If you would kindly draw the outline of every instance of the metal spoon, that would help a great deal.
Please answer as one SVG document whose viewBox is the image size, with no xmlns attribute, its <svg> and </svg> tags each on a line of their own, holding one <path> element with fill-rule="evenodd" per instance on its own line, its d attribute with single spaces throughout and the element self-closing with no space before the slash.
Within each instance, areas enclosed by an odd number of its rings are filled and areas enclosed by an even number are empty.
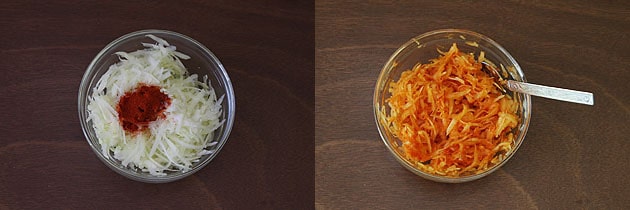
<svg viewBox="0 0 630 210">
<path fill-rule="evenodd" d="M 482 62 L 482 70 L 495 78 L 495 84 L 503 93 L 507 93 L 506 88 L 511 91 L 532 95 L 551 99 L 589 105 L 594 105 L 593 93 L 574 90 L 546 86 L 510 80 L 505 80 L 499 73 L 495 65 L 490 63 Z"/>
</svg>

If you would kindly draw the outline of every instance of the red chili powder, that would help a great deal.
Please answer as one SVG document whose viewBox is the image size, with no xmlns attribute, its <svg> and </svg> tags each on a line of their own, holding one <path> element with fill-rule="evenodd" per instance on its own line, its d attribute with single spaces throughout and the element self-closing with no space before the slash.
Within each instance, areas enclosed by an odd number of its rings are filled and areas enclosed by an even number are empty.
<svg viewBox="0 0 630 210">
<path fill-rule="evenodd" d="M 119 116 L 119 120 L 124 129 L 129 132 L 132 133 L 143 131 L 147 128 L 149 123 L 158 119 L 164 117 L 164 111 L 171 103 L 169 96 L 161 92 L 159 86 L 140 84 L 140 86 L 122 96 L 118 104 L 117 109 Z"/>
</svg>

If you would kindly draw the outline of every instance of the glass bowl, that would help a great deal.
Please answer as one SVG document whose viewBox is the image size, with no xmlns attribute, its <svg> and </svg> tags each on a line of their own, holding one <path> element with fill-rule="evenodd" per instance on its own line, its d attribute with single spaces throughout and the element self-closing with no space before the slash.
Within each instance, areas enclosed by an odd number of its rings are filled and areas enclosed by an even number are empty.
<svg viewBox="0 0 630 210">
<path fill-rule="evenodd" d="M 373 101 L 373 109 L 376 123 L 382 140 L 387 148 L 399 163 L 412 172 L 424 178 L 438 182 L 457 183 L 475 180 L 483 177 L 495 171 L 508 161 L 518 149 L 525 137 L 529 124 L 531 112 L 531 100 L 529 95 L 510 92 L 520 105 L 517 114 L 521 120 L 514 130 L 514 144 L 511 151 L 506 154 L 503 160 L 478 174 L 455 177 L 437 175 L 423 171 L 405 157 L 405 153 L 401 145 L 401 140 L 394 136 L 384 121 L 390 111 L 385 100 L 392 95 L 388 92 L 391 81 L 398 81 L 403 71 L 410 69 L 417 63 L 428 63 L 430 59 L 434 59 L 439 56 L 438 49 L 443 52 L 447 52 L 453 43 L 456 43 L 462 53 L 474 53 L 476 57 L 483 51 L 487 60 L 498 66 L 503 65 L 506 69 L 502 71 L 504 79 L 508 78 L 518 81 L 526 82 L 524 73 L 514 58 L 500 45 L 486 36 L 471 31 L 456 29 L 443 29 L 428 32 L 413 38 L 396 50 L 384 66 L 376 83 Z"/>
<path fill-rule="evenodd" d="M 203 45 L 189 37 L 175 32 L 160 30 L 143 30 L 127 34 L 111 42 L 100 51 L 88 66 L 80 84 L 78 98 L 78 113 L 83 132 L 90 146 L 100 160 L 117 173 L 133 180 L 150 183 L 166 183 L 184 178 L 198 171 L 214 159 L 226 142 L 231 131 L 235 116 L 235 96 L 230 79 L 224 67 L 215 55 Z M 224 119 L 224 123 L 214 131 L 211 141 L 215 141 L 218 143 L 206 149 L 216 151 L 212 153 L 201 156 L 198 162 L 193 163 L 191 169 L 184 172 L 180 171 L 165 171 L 166 175 L 162 176 L 155 176 L 137 169 L 123 166 L 120 161 L 112 157 L 107 159 L 103 154 L 91 121 L 87 121 L 88 113 L 87 109 L 88 97 L 92 95 L 93 89 L 100 78 L 112 64 L 119 62 L 119 58 L 114 52 L 130 52 L 146 48 L 141 43 L 155 43 L 155 41 L 146 36 L 151 34 L 168 41 L 171 46 L 175 46 L 178 51 L 191 57 L 186 60 L 180 60 L 191 74 L 197 74 L 201 79 L 206 74 L 218 98 L 224 94 L 220 119 Z"/>
</svg>

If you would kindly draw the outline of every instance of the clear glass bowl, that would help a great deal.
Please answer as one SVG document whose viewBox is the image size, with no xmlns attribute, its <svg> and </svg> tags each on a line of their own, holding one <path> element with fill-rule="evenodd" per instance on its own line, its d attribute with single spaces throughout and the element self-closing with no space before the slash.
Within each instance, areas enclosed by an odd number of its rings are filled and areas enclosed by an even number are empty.
<svg viewBox="0 0 630 210">
<path fill-rule="evenodd" d="M 150 183 L 166 183 L 184 178 L 196 172 L 205 166 L 216 157 L 226 142 L 231 131 L 235 116 L 235 96 L 230 79 L 224 67 L 215 55 L 203 45 L 189 37 L 175 32 L 160 30 L 143 30 L 127 34 L 113 41 L 100 51 L 89 65 L 83 77 L 79 88 L 78 101 L 78 112 L 83 132 L 91 148 L 102 162 L 116 172 L 130 179 Z M 223 125 L 214 131 L 213 140 L 219 143 L 208 149 L 215 150 L 214 153 L 202 156 L 198 162 L 194 163 L 191 169 L 185 172 L 177 171 L 169 172 L 164 176 L 154 176 L 140 170 L 123 166 L 120 161 L 113 158 L 107 159 L 102 153 L 101 146 L 96 136 L 91 122 L 87 121 L 88 114 L 87 110 L 88 96 L 92 95 L 93 89 L 100 78 L 108 69 L 110 65 L 119 62 L 119 57 L 113 53 L 121 51 L 128 52 L 144 49 L 141 43 L 155 43 L 155 41 L 145 36 L 149 33 L 165 40 L 170 44 L 176 46 L 177 50 L 191 57 L 189 60 L 181 60 L 190 74 L 198 74 L 200 79 L 206 74 L 218 97 L 225 95 L 222 105 L 222 114 L 220 118 L 225 120 Z"/>
<path fill-rule="evenodd" d="M 508 153 L 503 161 L 478 174 L 458 177 L 442 176 L 425 172 L 416 167 L 415 164 L 405 158 L 405 153 L 401 146 L 401 141 L 394 136 L 383 121 L 384 117 L 380 110 L 385 108 L 385 115 L 389 114 L 389 108 L 386 103 L 386 99 L 390 97 L 388 90 L 391 82 L 399 79 L 402 72 L 411 68 L 417 63 L 426 63 L 439 56 L 437 49 L 444 52 L 448 51 L 452 44 L 456 43 L 461 52 L 479 55 L 481 51 L 485 52 L 485 57 L 497 66 L 504 65 L 508 78 L 518 81 L 526 82 L 524 73 L 514 58 L 499 44 L 487 37 L 471 31 L 456 29 L 443 29 L 428 32 L 413 38 L 396 50 L 384 66 L 377 81 L 374 94 L 373 105 L 375 119 L 381 138 L 388 149 L 398 162 L 412 172 L 424 178 L 438 182 L 457 183 L 475 180 L 483 177 L 495 171 L 508 161 L 518 149 L 525 137 L 529 124 L 531 112 L 531 100 L 529 95 L 518 93 L 511 93 L 520 104 L 518 114 L 522 120 L 514 131 L 515 141 L 512 151 Z"/>
</svg>

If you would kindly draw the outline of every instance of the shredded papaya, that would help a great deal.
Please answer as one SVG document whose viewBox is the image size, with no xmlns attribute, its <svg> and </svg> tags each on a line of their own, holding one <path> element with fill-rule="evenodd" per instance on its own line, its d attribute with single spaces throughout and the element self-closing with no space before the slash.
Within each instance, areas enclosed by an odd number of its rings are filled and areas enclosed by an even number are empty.
<svg viewBox="0 0 630 210">
<path fill-rule="evenodd" d="M 482 61 L 486 61 L 482 51 L 476 60 L 474 54 L 461 52 L 454 43 L 447 52 L 440 52 L 440 56 L 424 64 L 418 63 L 413 68 L 402 72 L 400 79 L 390 83 L 389 93 L 392 95 L 386 101 L 390 109 L 386 121 L 393 134 L 400 140 L 407 159 L 414 163 L 423 171 L 434 174 L 452 177 L 457 177 L 481 173 L 504 159 L 514 146 L 513 130 L 518 124 L 520 120 L 517 114 L 518 102 L 511 96 L 503 93 L 493 85 L 494 78 L 482 71 Z"/>
</svg>

